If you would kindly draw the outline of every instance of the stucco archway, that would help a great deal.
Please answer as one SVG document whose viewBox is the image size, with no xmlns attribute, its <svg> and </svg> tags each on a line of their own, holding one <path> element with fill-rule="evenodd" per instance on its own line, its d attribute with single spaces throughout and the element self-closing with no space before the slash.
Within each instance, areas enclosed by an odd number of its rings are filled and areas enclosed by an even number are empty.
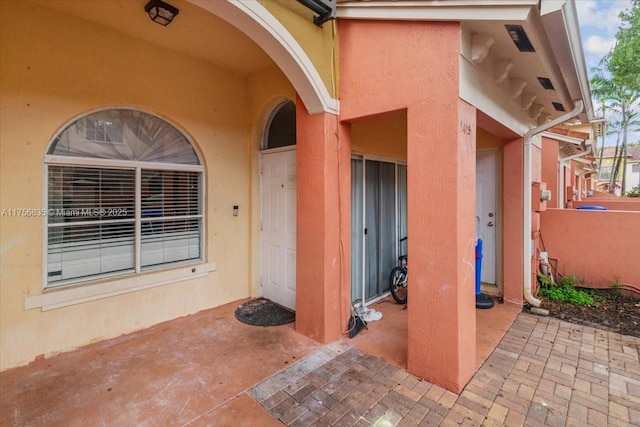
<svg viewBox="0 0 640 427">
<path fill-rule="evenodd" d="M 338 101 L 331 96 L 320 76 L 310 59 L 296 40 L 284 26 L 265 8 L 259 2 L 242 0 L 234 1 L 187 0 L 190 2 L 214 14 L 234 26 L 248 36 L 265 51 L 280 68 L 291 82 L 310 115 L 322 112 L 338 114 Z"/>
</svg>

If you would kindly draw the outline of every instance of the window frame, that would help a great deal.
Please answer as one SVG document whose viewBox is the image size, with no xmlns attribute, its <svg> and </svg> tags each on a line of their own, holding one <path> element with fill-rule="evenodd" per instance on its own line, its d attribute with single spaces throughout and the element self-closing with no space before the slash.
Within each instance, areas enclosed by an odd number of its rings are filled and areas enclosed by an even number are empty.
<svg viewBox="0 0 640 427">
<path fill-rule="evenodd" d="M 48 274 L 49 230 L 50 226 L 47 215 L 43 215 L 43 242 L 42 249 L 43 253 L 42 286 L 42 291 L 61 291 L 76 287 L 90 286 L 105 280 L 125 281 L 129 278 L 134 278 L 147 273 L 156 273 L 174 269 L 184 269 L 187 265 L 205 264 L 206 256 L 205 249 L 206 223 L 205 218 L 206 194 L 206 184 L 205 169 L 199 153 L 196 146 L 183 130 L 163 117 L 140 109 L 127 107 L 112 107 L 90 111 L 76 117 L 63 125 L 47 146 L 47 154 L 59 137 L 67 128 L 83 118 L 98 112 L 110 110 L 131 110 L 147 114 L 165 122 L 181 134 L 190 145 L 197 158 L 199 165 L 175 163 L 109 159 L 49 154 L 44 155 L 43 168 L 43 205 L 48 211 L 49 207 L 49 166 L 70 167 L 78 167 L 134 170 L 135 176 L 134 189 L 134 206 L 135 212 L 133 221 L 135 230 L 134 249 L 134 268 L 124 271 L 119 271 L 63 280 L 50 284 Z M 159 264 L 152 267 L 141 266 L 142 233 L 142 224 L 145 219 L 142 215 L 142 170 L 152 170 L 186 172 L 194 172 L 198 174 L 199 185 L 198 204 L 198 214 L 181 216 L 186 219 L 197 218 L 200 224 L 199 247 L 199 258 Z M 205 265 L 205 270 L 214 272 L 216 263 L 212 265 Z M 132 283 L 131 288 L 139 288 L 139 283 Z M 190 271 L 195 272 L 195 268 Z"/>
</svg>

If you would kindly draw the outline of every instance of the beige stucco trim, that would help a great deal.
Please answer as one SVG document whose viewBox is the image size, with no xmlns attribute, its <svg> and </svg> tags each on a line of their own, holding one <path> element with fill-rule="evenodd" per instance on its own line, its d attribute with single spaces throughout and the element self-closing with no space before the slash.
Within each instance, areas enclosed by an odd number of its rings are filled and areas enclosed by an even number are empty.
<svg viewBox="0 0 640 427">
<path fill-rule="evenodd" d="M 403 20 L 470 21 L 475 20 L 525 20 L 533 7 L 537 7 L 538 0 L 450 0 L 446 2 L 402 1 L 347 1 L 337 3 L 337 9 L 336 14 L 339 19 L 380 19 Z"/>
<path fill-rule="evenodd" d="M 233 25 L 248 36 L 265 51 L 282 70 L 295 88 L 309 113 L 313 114 L 325 112 L 338 115 L 339 110 L 339 101 L 331 96 L 325 84 L 313 63 L 298 42 L 284 26 L 263 6 L 258 1 L 244 0 L 222 1 L 198 0 L 187 0 L 190 2 L 212 13 Z"/>
<path fill-rule="evenodd" d="M 93 284 L 84 284 L 78 287 L 54 290 L 40 294 L 26 297 L 24 301 L 24 310 L 30 310 L 36 308 L 40 308 L 45 311 L 96 300 L 141 290 L 208 276 L 212 272 L 216 271 L 216 261 L 208 263 L 203 263 L 170 270 L 126 277 L 116 280 L 112 277 L 102 281 L 97 281 Z"/>
</svg>

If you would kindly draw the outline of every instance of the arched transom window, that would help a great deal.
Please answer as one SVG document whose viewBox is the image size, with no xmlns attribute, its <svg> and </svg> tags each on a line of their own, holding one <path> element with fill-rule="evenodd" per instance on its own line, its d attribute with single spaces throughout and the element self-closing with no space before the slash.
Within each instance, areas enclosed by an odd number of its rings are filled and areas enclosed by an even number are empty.
<svg viewBox="0 0 640 427">
<path fill-rule="evenodd" d="M 267 125 L 267 130 L 263 147 L 265 149 L 270 149 L 296 145 L 296 106 L 292 101 L 288 100 L 278 105 L 274 110 Z"/>
<path fill-rule="evenodd" d="M 108 276 L 141 272 L 196 261 L 203 260 L 203 168 L 191 143 L 180 131 L 162 119 L 144 112 L 128 109 L 109 109 L 83 116 L 62 130 L 52 143 L 45 157 L 47 180 L 47 200 L 46 287 L 50 288 Z"/>
</svg>

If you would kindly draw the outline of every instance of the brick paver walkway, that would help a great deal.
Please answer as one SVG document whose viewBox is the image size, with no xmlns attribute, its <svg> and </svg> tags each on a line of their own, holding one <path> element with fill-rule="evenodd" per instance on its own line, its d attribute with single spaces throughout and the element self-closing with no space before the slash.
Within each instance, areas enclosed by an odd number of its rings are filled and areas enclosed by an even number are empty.
<svg viewBox="0 0 640 427">
<path fill-rule="evenodd" d="M 248 390 L 249 394 L 284 424 L 294 426 L 413 426 L 417 425 L 556 426 L 640 426 L 640 364 L 638 354 L 640 339 L 542 317 L 520 314 L 507 334 L 459 396 L 412 375 L 382 360 L 353 347 L 346 340 L 330 344 Z"/>
</svg>

